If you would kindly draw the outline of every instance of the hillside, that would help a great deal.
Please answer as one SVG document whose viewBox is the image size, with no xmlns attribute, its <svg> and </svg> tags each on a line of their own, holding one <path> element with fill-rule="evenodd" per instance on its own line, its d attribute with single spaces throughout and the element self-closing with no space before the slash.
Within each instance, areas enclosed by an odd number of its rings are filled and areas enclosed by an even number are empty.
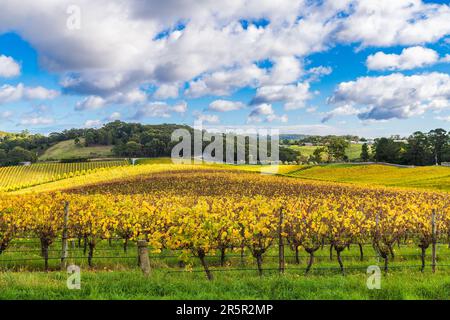
<svg viewBox="0 0 450 320">
<path fill-rule="evenodd" d="M 371 165 L 331 164 L 333 165 L 313 166 L 304 166 L 293 172 L 287 175 L 300 178 L 307 179 L 368 185 L 377 185 L 393 187 L 412 188 L 418 188 L 430 190 L 450 191 L 450 168 L 446 167 L 434 166 L 407 168 L 400 168 L 391 166 L 377 165 Z"/>
<path fill-rule="evenodd" d="M 74 158 L 99 158 L 112 156 L 112 151 L 111 153 L 112 146 L 97 146 L 83 147 L 84 139 L 80 139 L 81 141 L 80 145 L 75 144 L 74 140 L 69 140 L 60 142 L 46 150 L 39 158 L 40 161 L 56 160 Z"/>
<path fill-rule="evenodd" d="M 351 162 L 353 160 L 358 160 L 360 157 L 362 149 L 362 145 L 356 144 L 351 144 L 349 148 L 346 150 L 346 154 Z M 290 148 L 296 151 L 300 151 L 302 155 L 306 156 L 308 157 L 312 155 L 314 151 L 319 147 L 317 146 L 302 146 L 292 145 L 294 146 L 290 146 Z"/>
</svg>

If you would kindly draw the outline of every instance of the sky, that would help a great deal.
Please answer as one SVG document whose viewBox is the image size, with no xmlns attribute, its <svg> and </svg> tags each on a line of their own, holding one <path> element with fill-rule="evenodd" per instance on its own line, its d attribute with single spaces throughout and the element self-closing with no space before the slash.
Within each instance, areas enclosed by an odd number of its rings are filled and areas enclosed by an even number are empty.
<svg viewBox="0 0 450 320">
<path fill-rule="evenodd" d="M 222 0 L 96 0 L 0 0 L 0 130 L 15 132 L 24 130 L 45 134 L 75 127 L 99 127 L 108 122 L 116 120 L 149 124 L 174 123 L 193 125 L 198 120 L 211 127 L 231 126 L 276 128 L 285 133 L 312 134 L 354 134 L 367 137 L 388 136 L 394 134 L 405 136 L 419 130 L 426 131 L 440 127 L 448 130 L 450 120 L 450 1 L 393 0 Z"/>
</svg>

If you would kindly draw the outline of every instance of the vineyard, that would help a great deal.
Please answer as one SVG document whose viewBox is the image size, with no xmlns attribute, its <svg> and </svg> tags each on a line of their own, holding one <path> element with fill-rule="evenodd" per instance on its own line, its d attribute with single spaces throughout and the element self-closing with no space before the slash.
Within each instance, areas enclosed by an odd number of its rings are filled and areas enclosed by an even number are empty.
<svg viewBox="0 0 450 320">
<path fill-rule="evenodd" d="M 105 161 L 91 162 L 69 163 L 39 163 L 28 166 L 22 166 L 0 167 L 0 192 L 5 191 L 12 191 L 46 183 L 84 175 L 91 174 L 103 168 L 109 168 L 127 165 L 128 161 L 122 160 L 124 161 Z"/>
<path fill-rule="evenodd" d="M 94 266 L 96 250 L 100 243 L 113 239 L 120 239 L 126 244 L 145 238 L 154 254 L 170 252 L 189 267 L 192 257 L 198 260 L 209 279 L 214 278 L 207 262 L 207 257 L 219 255 L 222 266 L 228 254 L 250 254 L 259 273 L 263 274 L 265 255 L 281 245 L 291 249 L 298 263 L 301 253 L 307 254 L 306 274 L 313 268 L 315 253 L 326 246 L 336 255 L 336 265 L 343 273 L 345 269 L 341 254 L 351 246 L 359 247 L 360 258 L 364 260 L 364 248 L 369 244 L 381 261 L 386 271 L 398 245 L 420 248 L 420 269 L 426 268 L 426 252 L 437 243 L 450 243 L 450 219 L 449 198 L 446 194 L 378 188 L 369 188 L 307 181 L 238 171 L 212 169 L 207 167 L 186 169 L 181 166 L 173 166 L 173 171 L 163 171 L 113 182 L 101 183 L 50 193 L 15 195 L 4 195 L 0 199 L 0 253 L 7 252 L 9 245 L 17 239 L 39 239 L 44 268 L 48 268 L 48 252 L 52 244 L 61 239 L 64 229 L 75 243 L 84 244 L 89 266 Z M 70 211 L 68 222 L 64 225 L 64 213 L 67 204 Z M 435 222 L 433 234 L 432 216 Z"/>
</svg>

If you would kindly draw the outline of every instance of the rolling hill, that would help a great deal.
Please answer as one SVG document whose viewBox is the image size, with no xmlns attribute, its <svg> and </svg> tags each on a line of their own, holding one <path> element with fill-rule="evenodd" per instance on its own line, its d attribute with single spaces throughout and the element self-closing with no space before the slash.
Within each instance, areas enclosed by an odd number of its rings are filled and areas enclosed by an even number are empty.
<svg viewBox="0 0 450 320">
<path fill-rule="evenodd" d="M 108 157 L 112 156 L 112 146 L 97 146 L 83 147 L 84 139 L 81 139 L 80 145 L 75 144 L 74 140 L 69 140 L 60 142 L 46 150 L 39 158 L 40 161 L 59 160 L 63 159 L 78 158 L 99 158 Z"/>
</svg>

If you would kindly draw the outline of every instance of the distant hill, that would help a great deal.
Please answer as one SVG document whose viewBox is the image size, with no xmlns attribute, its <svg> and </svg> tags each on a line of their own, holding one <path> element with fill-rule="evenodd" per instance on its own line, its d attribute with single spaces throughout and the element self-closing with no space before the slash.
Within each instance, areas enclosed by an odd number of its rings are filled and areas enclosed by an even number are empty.
<svg viewBox="0 0 450 320">
<path fill-rule="evenodd" d="M 38 159 L 42 161 L 67 159 L 78 158 L 100 158 L 113 156 L 111 151 L 113 146 L 94 146 L 84 147 L 84 139 L 80 139 L 80 144 L 78 145 L 75 144 L 75 140 L 68 140 L 60 142 L 51 147 L 44 152 Z"/>
</svg>

